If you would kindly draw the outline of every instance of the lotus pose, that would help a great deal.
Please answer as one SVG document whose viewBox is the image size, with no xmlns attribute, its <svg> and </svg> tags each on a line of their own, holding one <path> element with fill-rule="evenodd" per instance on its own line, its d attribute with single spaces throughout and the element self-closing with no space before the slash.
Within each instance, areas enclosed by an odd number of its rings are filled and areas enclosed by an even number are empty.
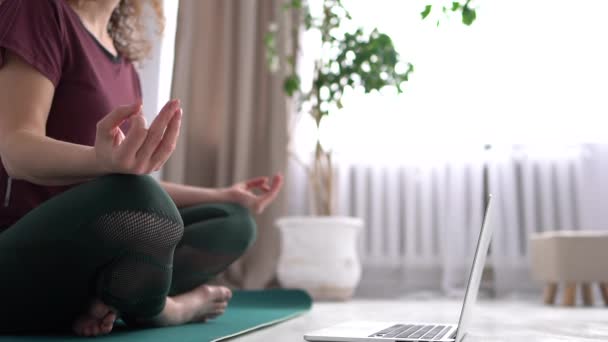
<svg viewBox="0 0 608 342">
<path fill-rule="evenodd" d="M 281 174 L 248 180 L 226 188 L 208 189 L 158 181 L 147 174 L 161 168 L 173 151 L 179 134 L 182 111 L 179 100 L 169 101 L 148 126 L 142 113 L 140 84 L 133 63 L 145 56 L 148 46 L 142 35 L 142 6 L 145 0 L 0 0 L 0 303 L 0 334 L 73 330 L 76 334 L 90 336 L 110 333 L 117 316 L 134 325 L 173 325 L 210 319 L 223 313 L 231 296 L 229 288 L 205 284 L 242 255 L 255 239 L 256 229 L 251 213 L 260 213 L 274 200 L 282 185 Z M 163 18 L 159 1 L 148 0 L 158 17 Z"/>
</svg>

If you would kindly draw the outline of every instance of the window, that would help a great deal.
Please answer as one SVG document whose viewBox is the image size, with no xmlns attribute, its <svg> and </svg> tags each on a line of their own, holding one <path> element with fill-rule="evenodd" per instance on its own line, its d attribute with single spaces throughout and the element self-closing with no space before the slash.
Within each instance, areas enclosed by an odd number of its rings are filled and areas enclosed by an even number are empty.
<svg viewBox="0 0 608 342">
<path fill-rule="evenodd" d="M 415 70 L 402 95 L 389 93 L 364 95 L 356 89 L 344 97 L 344 109 L 334 114 L 320 134 L 338 154 L 356 159 L 393 158 L 423 151 L 445 151 L 452 147 L 514 144 L 557 147 L 582 143 L 606 142 L 608 117 L 608 46 L 606 42 L 608 2 L 599 0 L 583 0 L 575 2 L 560 0 L 478 0 L 473 2 L 477 10 L 477 19 L 470 28 L 460 23 L 457 15 L 450 18 L 441 17 L 435 10 L 427 20 L 422 20 L 420 14 L 427 2 L 437 5 L 438 1 L 377 0 L 373 1 L 344 0 L 356 24 L 370 29 L 376 27 L 391 36 L 403 60 L 414 64 Z M 310 57 L 319 51 L 313 33 L 306 33 L 303 41 L 304 57 L 301 64 L 304 82 L 310 70 Z M 314 134 L 303 120 L 296 134 Z M 436 18 L 441 18 L 440 26 L 436 26 Z"/>
</svg>

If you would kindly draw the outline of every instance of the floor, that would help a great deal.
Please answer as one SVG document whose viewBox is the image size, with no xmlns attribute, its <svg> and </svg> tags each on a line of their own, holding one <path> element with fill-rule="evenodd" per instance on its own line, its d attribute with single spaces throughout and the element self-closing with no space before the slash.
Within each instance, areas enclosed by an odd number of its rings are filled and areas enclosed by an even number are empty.
<svg viewBox="0 0 608 342">
<path fill-rule="evenodd" d="M 579 307 L 573 308 L 553 307 L 545 306 L 533 299 L 515 299 L 513 300 L 483 300 L 478 303 L 474 313 L 473 322 L 467 342 L 480 341 L 524 341 L 528 342 L 563 341 L 608 341 L 608 308 L 604 307 L 583 308 Z M 325 302 L 315 303 L 311 311 L 299 317 L 270 328 L 260 330 L 232 340 L 236 342 L 266 342 L 279 341 L 283 342 L 304 341 L 302 335 L 306 332 L 351 319 L 394 320 L 432 322 L 457 322 L 461 303 L 455 299 L 408 299 L 396 301 L 358 299 L 343 303 L 335 303 Z"/>
</svg>

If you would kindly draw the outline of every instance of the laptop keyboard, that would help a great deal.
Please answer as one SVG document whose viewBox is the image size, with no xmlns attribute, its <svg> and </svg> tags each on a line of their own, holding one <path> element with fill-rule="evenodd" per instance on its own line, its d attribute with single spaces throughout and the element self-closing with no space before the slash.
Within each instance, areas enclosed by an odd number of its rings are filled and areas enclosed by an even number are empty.
<svg viewBox="0 0 608 342">
<path fill-rule="evenodd" d="M 398 324 L 385 329 L 384 329 L 369 336 L 369 337 L 390 338 L 400 338 L 414 340 L 440 340 L 449 330 L 449 326 L 439 325 L 425 325 L 403 324 Z"/>
</svg>

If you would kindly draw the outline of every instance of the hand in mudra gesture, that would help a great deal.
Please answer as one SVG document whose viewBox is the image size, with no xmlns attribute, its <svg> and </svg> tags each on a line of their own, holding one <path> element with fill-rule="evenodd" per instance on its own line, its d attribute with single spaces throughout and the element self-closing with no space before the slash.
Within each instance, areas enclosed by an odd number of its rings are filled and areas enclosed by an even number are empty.
<svg viewBox="0 0 608 342">
<path fill-rule="evenodd" d="M 97 123 L 97 131 L 95 145 L 95 152 L 97 160 L 101 168 L 107 173 L 146 174 L 159 170 L 171 155 L 175 148 L 180 130 L 182 111 L 179 100 L 171 100 L 161 110 L 150 126 L 146 129 L 146 121 L 142 113 L 142 107 L 141 103 L 117 108 Z M 128 119 L 130 126 L 126 136 L 120 128 L 120 125 Z"/>
<path fill-rule="evenodd" d="M 277 196 L 283 184 L 283 177 L 280 173 L 276 173 L 269 184 L 269 177 L 260 177 L 251 179 L 237 183 L 227 189 L 228 198 L 233 202 L 237 203 L 247 208 L 252 212 L 260 215 L 264 210 Z"/>
</svg>

